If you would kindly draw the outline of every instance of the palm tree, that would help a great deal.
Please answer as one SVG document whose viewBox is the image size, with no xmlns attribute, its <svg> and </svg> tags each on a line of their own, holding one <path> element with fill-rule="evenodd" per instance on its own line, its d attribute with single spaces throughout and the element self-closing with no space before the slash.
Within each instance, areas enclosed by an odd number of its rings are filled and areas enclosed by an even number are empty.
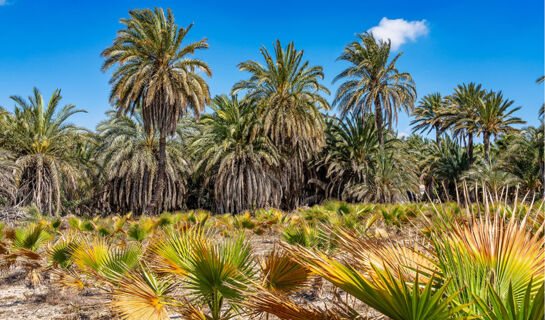
<svg viewBox="0 0 545 320">
<path fill-rule="evenodd" d="M 525 128 L 521 131 L 506 137 L 507 145 L 501 154 L 501 162 L 505 170 L 517 176 L 522 185 L 522 188 L 527 192 L 538 192 L 543 189 L 543 184 L 545 180 L 545 155 L 544 151 L 545 147 L 544 129 L 543 125 L 537 128 L 535 127 L 529 127 Z"/>
<path fill-rule="evenodd" d="M 484 154 L 485 161 L 489 161 L 490 143 L 490 136 L 493 135 L 497 136 L 499 134 L 517 131 L 511 126 L 515 124 L 523 124 L 526 122 L 517 117 L 513 117 L 512 114 L 520 109 L 520 107 L 510 109 L 514 102 L 513 100 L 504 99 L 501 91 L 497 93 L 489 92 L 476 106 L 475 114 L 477 118 L 475 119 L 478 125 L 477 135 L 483 134 Z"/>
<path fill-rule="evenodd" d="M 136 109 L 132 116 L 124 115 L 118 116 L 112 111 L 108 112 L 109 119 L 102 122 L 97 126 L 97 132 L 101 145 L 97 152 L 101 164 L 105 173 L 105 184 L 103 191 L 101 207 L 105 210 L 124 213 L 130 211 L 140 215 L 151 199 L 157 176 L 157 153 L 159 138 L 158 133 L 150 133 L 145 130 L 140 110 Z M 185 180 L 190 170 L 190 166 L 183 153 L 184 147 L 182 138 L 182 130 L 187 130 L 189 125 L 181 121 L 179 124 L 176 137 L 167 141 L 166 181 L 165 196 L 160 207 L 170 210 L 182 208 L 185 192 Z"/>
<path fill-rule="evenodd" d="M 233 86 L 232 93 L 245 91 L 247 100 L 254 106 L 266 133 L 286 159 L 279 170 L 279 175 L 284 187 L 284 195 L 288 197 L 288 201 L 293 206 L 297 205 L 302 184 L 303 161 L 309 159 L 311 155 L 320 152 L 325 144 L 325 123 L 320 110 L 329 110 L 329 104 L 321 94 L 329 94 L 327 88 L 318 82 L 324 77 L 322 67 L 318 66 L 310 67 L 309 62 L 303 60 L 303 52 L 295 49 L 293 42 L 282 48 L 281 43 L 278 39 L 274 45 L 274 57 L 270 54 L 266 48 L 262 47 L 260 51 L 265 61 L 265 65 L 250 60 L 239 64 L 239 70 L 251 73 L 250 79 L 240 81 Z"/>
<path fill-rule="evenodd" d="M 205 172 L 215 172 L 210 176 L 214 181 L 214 196 L 219 212 L 237 213 L 242 211 L 269 206 L 278 206 L 280 201 L 281 189 L 279 184 L 270 168 L 279 164 L 280 156 L 276 148 L 269 137 L 264 134 L 262 125 L 247 102 L 239 102 L 236 96 L 230 97 L 223 95 L 214 97 L 211 108 L 215 113 L 206 115 L 199 121 L 202 128 L 202 134 L 197 135 L 191 146 L 196 159 L 200 159 L 195 166 Z"/>
<path fill-rule="evenodd" d="M 412 79 L 409 73 L 400 73 L 396 67 L 396 63 L 402 53 L 400 53 L 390 60 L 390 42 L 377 41 L 371 33 L 357 34 L 357 40 L 346 46 L 343 53 L 336 59 L 348 62 L 351 65 L 336 76 L 333 82 L 343 79 L 345 80 L 338 89 L 333 104 L 341 107 L 341 114 L 345 115 L 351 111 L 363 114 L 372 113 L 374 107 L 375 121 L 380 144 L 384 147 L 383 124 L 385 122 L 391 127 L 393 121 L 397 122 L 398 109 L 403 109 L 408 112 L 412 109 L 416 98 L 416 90 Z"/>
<path fill-rule="evenodd" d="M 62 197 L 68 192 L 78 187 L 78 180 L 85 177 L 85 171 L 78 168 L 79 159 L 73 157 L 72 148 L 83 139 L 87 139 L 84 134 L 85 130 L 66 122 L 72 115 L 85 111 L 76 109 L 74 105 L 70 104 L 63 106 L 59 111 L 59 105 L 62 98 L 60 90 L 55 90 L 46 106 L 39 90 L 34 88 L 33 95 L 26 100 L 19 96 L 10 96 L 16 104 L 14 112 L 6 117 L 6 130 L 0 139 L 4 149 L 10 152 L 16 167 L 14 179 L 17 187 L 17 201 L 23 205 L 34 204 L 45 214 L 60 214 Z"/>
<path fill-rule="evenodd" d="M 127 27 L 119 31 L 113 45 L 101 53 L 106 59 L 103 66 L 104 72 L 117 64 L 117 68 L 112 75 L 110 82 L 113 86 L 110 97 L 111 103 L 117 107 L 120 112 L 133 112 L 136 106 L 141 104 L 144 129 L 150 133 L 156 129 L 159 133 L 159 152 L 157 176 L 152 205 L 150 211 L 160 212 L 166 176 L 167 136 L 175 134 L 178 121 L 183 113 L 189 108 L 197 115 L 204 110 L 204 106 L 209 102 L 209 87 L 198 71 L 204 72 L 207 76 L 211 76 L 211 69 L 202 61 L 188 56 L 197 50 L 209 48 L 205 39 L 182 46 L 183 41 L 192 25 L 185 28 L 178 28 L 171 11 L 164 12 L 160 7 L 153 10 L 147 9 L 129 11 L 130 18 L 120 20 Z"/>
<path fill-rule="evenodd" d="M 423 97 L 418 106 L 413 110 L 413 114 L 416 118 L 411 123 L 411 125 L 416 125 L 413 129 L 413 133 L 418 131 L 423 132 L 428 130 L 428 134 L 433 129 L 435 130 L 436 138 L 436 142 L 439 143 L 440 135 L 443 129 L 444 129 L 442 124 L 443 120 L 442 112 L 443 112 L 446 102 L 442 97 L 440 93 L 432 93 Z"/>
<path fill-rule="evenodd" d="M 496 158 L 493 156 L 490 162 L 487 158 L 485 161 L 480 161 L 472 166 L 469 170 L 463 173 L 462 179 L 468 181 L 470 189 L 479 189 L 484 185 L 488 190 L 489 194 L 494 195 L 494 199 L 501 199 L 500 194 L 504 188 L 517 185 L 520 181 L 516 176 L 506 170 Z"/>
<path fill-rule="evenodd" d="M 485 95 L 485 91 L 482 89 L 480 84 L 470 83 L 467 86 L 465 83 L 456 87 L 454 93 L 450 96 L 446 98 L 450 106 L 445 113 L 445 127 L 451 127 L 456 137 L 457 136 L 463 136 L 467 138 L 466 143 L 468 150 L 469 164 L 473 163 L 473 153 L 474 145 L 473 141 L 474 135 L 478 130 L 476 110 L 480 104 Z"/>
<path fill-rule="evenodd" d="M 469 159 L 466 149 L 465 151 L 456 140 L 447 135 L 441 137 L 440 142 L 431 144 L 427 153 L 426 165 L 425 170 L 428 176 L 434 180 L 435 186 L 439 190 L 443 189 L 445 193 L 445 198 L 449 199 L 451 193 L 455 192 L 456 185 L 460 180 L 464 172 L 470 168 Z M 439 193 L 440 191 L 435 190 Z"/>
<path fill-rule="evenodd" d="M 373 118 L 368 115 L 364 121 L 359 115 L 352 115 L 343 119 L 339 119 L 335 118 L 328 121 L 327 140 L 327 145 L 322 162 L 327 168 L 326 181 L 327 179 L 326 197 L 337 196 L 341 199 L 351 201 L 355 200 L 352 196 L 350 191 L 355 185 L 367 182 L 368 176 L 374 165 L 377 153 L 380 149 L 375 123 Z"/>
</svg>

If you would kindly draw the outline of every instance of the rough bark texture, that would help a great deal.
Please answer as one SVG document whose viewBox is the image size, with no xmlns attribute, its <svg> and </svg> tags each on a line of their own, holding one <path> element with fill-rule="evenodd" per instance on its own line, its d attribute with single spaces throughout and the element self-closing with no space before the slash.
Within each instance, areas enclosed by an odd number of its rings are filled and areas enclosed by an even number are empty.
<svg viewBox="0 0 545 320">
<path fill-rule="evenodd" d="M 484 153 L 484 158 L 487 163 L 489 160 L 490 141 L 490 134 L 486 132 L 483 135 Z"/>
<path fill-rule="evenodd" d="M 156 186 L 154 191 L 153 202 L 150 208 L 147 213 L 150 214 L 159 214 L 162 209 L 162 201 L 164 190 L 165 185 L 166 167 L 166 135 L 162 133 L 160 136 L 159 145 L 159 149 L 158 166 Z"/>
<path fill-rule="evenodd" d="M 382 108 L 380 99 L 377 95 L 377 97 L 375 100 L 375 121 L 377 129 L 378 136 L 379 142 L 382 148 L 384 147 L 383 126 Z"/>
<path fill-rule="evenodd" d="M 470 165 L 473 164 L 473 133 L 468 133 L 468 153 L 469 163 Z"/>
</svg>

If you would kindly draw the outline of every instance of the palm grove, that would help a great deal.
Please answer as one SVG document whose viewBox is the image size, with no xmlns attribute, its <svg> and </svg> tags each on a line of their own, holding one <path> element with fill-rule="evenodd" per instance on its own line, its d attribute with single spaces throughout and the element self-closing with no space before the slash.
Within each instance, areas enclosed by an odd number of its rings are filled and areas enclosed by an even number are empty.
<svg viewBox="0 0 545 320">
<path fill-rule="evenodd" d="M 206 39 L 190 43 L 185 39 L 192 27 L 178 27 L 170 10 L 132 10 L 112 44 L 102 52 L 104 59 L 103 71 L 112 70 L 110 103 L 115 107 L 93 132 L 69 123 L 71 116 L 82 111 L 73 105 L 63 105 L 60 89 L 47 100 L 36 88 L 29 97 L 11 96 L 15 106 L 12 113 L 0 108 L 0 207 L 36 205 L 43 213 L 154 213 L 185 208 L 204 208 L 223 213 L 233 213 L 264 207 L 293 208 L 335 198 L 351 202 L 389 202 L 437 199 L 447 201 L 461 196 L 470 198 L 484 189 L 498 194 L 510 187 L 532 196 L 542 195 L 544 175 L 544 127 L 522 127 L 524 121 L 514 115 L 518 107 L 500 91 L 490 91 L 475 83 L 460 84 L 448 95 L 434 93 L 417 100 L 416 87 L 409 73 L 398 71 L 396 64 L 402 55 L 391 53 L 390 43 L 378 40 L 368 33 L 359 34 L 352 43 L 347 44 L 337 60 L 347 66 L 333 81 L 339 85 L 331 105 L 327 102 L 328 88 L 321 83 L 324 77 L 322 67 L 312 65 L 292 43 L 284 45 L 278 40 L 270 48 L 261 47 L 259 59 L 242 62 L 237 66 L 246 78 L 234 84 L 229 94 L 211 97 L 207 80 L 212 74 L 211 68 L 193 55 L 209 47 Z M 401 111 L 413 116 L 414 135 L 399 138 L 393 128 Z M 432 140 L 417 133 L 432 133 Z M 204 113 L 207 105 L 213 112 Z"/>
</svg>

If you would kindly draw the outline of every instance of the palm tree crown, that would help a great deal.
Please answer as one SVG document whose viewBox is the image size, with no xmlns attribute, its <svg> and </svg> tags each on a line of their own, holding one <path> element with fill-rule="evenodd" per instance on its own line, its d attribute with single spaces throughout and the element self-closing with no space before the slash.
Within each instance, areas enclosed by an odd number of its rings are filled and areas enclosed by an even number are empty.
<svg viewBox="0 0 545 320">
<path fill-rule="evenodd" d="M 397 54 L 394 58 L 390 60 L 390 42 L 377 41 L 371 33 L 357 34 L 357 40 L 346 46 L 343 53 L 336 59 L 348 62 L 351 65 L 334 78 L 334 82 L 344 79 L 337 91 L 333 104 L 341 107 L 341 114 L 344 115 L 351 111 L 363 114 L 372 113 L 374 108 L 375 120 L 380 143 L 384 145 L 382 128 L 385 121 L 391 128 L 392 123 L 397 121 L 398 109 L 412 110 L 416 96 L 416 90 L 412 79 L 409 73 L 402 73 L 397 70 L 396 63 L 402 53 Z"/>
<path fill-rule="evenodd" d="M 524 124 L 525 122 L 519 118 L 511 115 L 520 109 L 520 107 L 510 109 L 514 102 L 513 100 L 504 99 L 501 91 L 497 93 L 490 92 L 477 104 L 475 112 L 477 117 L 478 128 L 477 135 L 483 134 L 484 152 L 484 157 L 487 162 L 489 158 L 490 144 L 490 136 L 493 135 L 497 136 L 499 134 L 517 131 L 511 126 L 515 124 Z"/>
<path fill-rule="evenodd" d="M 432 93 L 434 94 L 429 94 L 422 98 L 418 106 L 414 109 L 413 114 L 416 118 L 411 123 L 411 125 L 415 125 L 412 132 L 422 131 L 421 132 L 428 130 L 428 132 L 434 129 L 436 134 L 436 142 L 439 142 L 441 131 L 444 129 L 442 124 L 443 120 L 442 113 L 445 106 L 445 101 L 440 93 Z"/>
<path fill-rule="evenodd" d="M 265 66 L 255 61 L 247 61 L 239 64 L 239 70 L 251 73 L 251 77 L 247 80 L 240 81 L 233 86 L 232 93 L 246 91 L 246 98 L 257 105 L 261 114 L 265 130 L 277 146 L 286 144 L 293 150 L 300 152 L 315 152 L 320 151 L 325 142 L 323 119 L 320 115 L 320 110 L 329 110 L 329 105 L 321 93 L 329 94 L 328 90 L 318 82 L 324 77 L 321 66 L 309 67 L 309 61 L 303 61 L 303 51 L 296 51 L 293 42 L 282 48 L 281 43 L 277 40 L 274 46 L 274 56 L 272 56 L 264 46 L 260 51 L 265 61 Z"/>
<path fill-rule="evenodd" d="M 455 136 L 462 136 L 467 138 L 466 142 L 468 150 L 468 154 L 470 165 L 473 161 L 473 138 L 478 129 L 476 110 L 477 106 L 480 104 L 486 93 L 480 84 L 471 83 L 467 84 L 465 83 L 456 87 L 453 94 L 447 98 L 448 103 L 448 107 L 445 112 L 445 118 L 446 126 L 451 128 Z"/>
</svg>

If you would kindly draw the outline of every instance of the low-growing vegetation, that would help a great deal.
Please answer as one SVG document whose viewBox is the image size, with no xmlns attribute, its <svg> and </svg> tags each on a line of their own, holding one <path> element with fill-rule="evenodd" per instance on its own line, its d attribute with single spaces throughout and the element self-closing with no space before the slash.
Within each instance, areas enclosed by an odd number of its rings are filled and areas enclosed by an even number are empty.
<svg viewBox="0 0 545 320">
<path fill-rule="evenodd" d="M 441 319 L 470 318 L 528 320 L 543 319 L 543 292 L 545 253 L 543 243 L 543 203 L 524 203 L 486 202 L 479 205 L 461 206 L 457 203 L 388 205 L 358 204 L 330 201 L 321 205 L 289 212 L 273 209 L 262 209 L 236 216 L 211 214 L 206 211 L 166 213 L 156 217 L 113 216 L 88 219 L 71 217 L 53 219 L 39 215 L 17 225 L 3 226 L 1 236 L 2 270 L 21 268 L 25 270 L 27 284 L 34 286 L 50 286 L 78 294 L 100 292 L 106 296 L 110 313 L 124 319 L 166 319 L 175 315 L 188 319 L 252 319 L 258 317 L 286 319 L 371 319 L 386 316 L 390 319 Z"/>
</svg>

